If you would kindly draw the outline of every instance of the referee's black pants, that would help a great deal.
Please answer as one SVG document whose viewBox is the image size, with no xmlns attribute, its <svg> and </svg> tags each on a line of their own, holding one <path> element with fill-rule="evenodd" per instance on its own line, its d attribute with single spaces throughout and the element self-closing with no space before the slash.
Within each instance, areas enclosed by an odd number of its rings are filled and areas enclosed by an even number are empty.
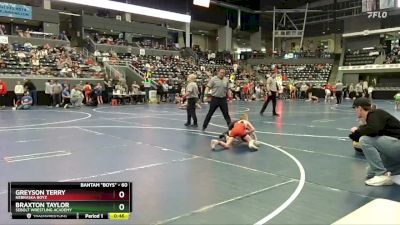
<svg viewBox="0 0 400 225">
<path fill-rule="evenodd" d="M 268 105 L 271 100 L 272 100 L 273 108 L 273 115 L 274 115 L 278 114 L 276 112 L 276 93 L 278 92 L 271 91 L 271 95 L 269 97 L 268 95 L 267 101 L 265 101 L 261 110 L 260 113 L 263 114 Z"/>
<path fill-rule="evenodd" d="M 213 97 L 211 98 L 210 107 L 203 124 L 203 129 L 206 129 L 210 121 L 212 116 L 218 107 L 219 107 L 226 121 L 228 126 L 231 122 L 231 118 L 230 118 L 228 109 L 227 98 L 225 97 L 223 98 Z"/>
<path fill-rule="evenodd" d="M 187 120 L 186 124 L 189 125 L 191 124 L 191 120 L 193 119 L 193 125 L 197 125 L 196 107 L 197 98 L 188 98 L 187 111 Z"/>
<path fill-rule="evenodd" d="M 341 104 L 342 102 L 342 91 L 336 91 L 336 96 L 337 104 Z"/>
</svg>

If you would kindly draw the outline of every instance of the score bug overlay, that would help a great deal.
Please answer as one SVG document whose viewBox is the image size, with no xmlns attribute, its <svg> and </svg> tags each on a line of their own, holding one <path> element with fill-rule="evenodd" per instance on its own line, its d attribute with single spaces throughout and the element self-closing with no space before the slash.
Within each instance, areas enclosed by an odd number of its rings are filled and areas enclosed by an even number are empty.
<svg viewBox="0 0 400 225">
<path fill-rule="evenodd" d="M 132 182 L 8 182 L 8 209 L 13 219 L 128 219 L 132 209 Z"/>
</svg>

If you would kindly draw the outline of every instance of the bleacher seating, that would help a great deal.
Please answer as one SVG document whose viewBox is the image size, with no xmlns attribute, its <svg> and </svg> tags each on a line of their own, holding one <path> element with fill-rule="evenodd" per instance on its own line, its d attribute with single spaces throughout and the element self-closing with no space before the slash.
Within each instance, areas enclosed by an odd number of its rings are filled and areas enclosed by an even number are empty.
<svg viewBox="0 0 400 225">
<path fill-rule="evenodd" d="M 14 44 L 12 48 L 7 48 L 7 51 L 2 51 L 0 54 L 0 76 L 11 76 L 16 77 L 20 76 L 25 77 L 29 76 L 36 77 L 61 77 L 84 78 L 96 77 L 99 78 L 105 75 L 99 71 L 95 71 L 90 65 L 86 65 L 82 53 L 72 48 L 66 47 L 58 47 L 52 48 L 49 46 L 26 46 L 18 44 Z M 2 49 L 5 50 L 4 46 Z"/>
<path fill-rule="evenodd" d="M 290 80 L 292 80 L 296 82 L 300 82 L 325 83 L 327 82 L 330 76 L 332 69 L 332 64 L 311 64 L 289 65 L 285 65 L 277 64 L 278 72 L 285 76 Z M 259 69 L 258 73 L 265 76 L 268 74 L 273 74 L 274 70 L 271 65 L 259 65 L 260 71 Z"/>
<path fill-rule="evenodd" d="M 386 53 L 386 58 L 384 62 L 384 64 L 393 64 L 400 63 L 400 47 L 396 46 L 397 47 L 393 47 L 391 51 L 387 54 Z"/>
<path fill-rule="evenodd" d="M 363 49 L 359 50 L 347 51 L 345 54 L 345 59 L 344 66 L 350 66 L 361 65 L 374 64 L 375 62 L 375 60 L 380 54 L 379 50 L 373 49 Z"/>
<path fill-rule="evenodd" d="M 223 68 L 225 69 L 227 75 L 234 74 L 233 66 L 223 60 L 200 60 L 198 64 L 197 64 L 192 60 L 185 59 L 177 57 L 166 56 L 160 57 L 161 56 L 133 55 L 129 53 L 117 53 L 118 57 L 120 61 L 127 61 L 134 67 L 145 74 L 150 70 L 150 77 L 155 81 L 163 80 L 166 81 L 172 81 L 176 83 L 179 83 L 186 80 L 186 76 L 192 73 L 196 74 L 199 82 L 207 79 L 209 75 L 215 74 L 218 69 Z M 234 79 L 237 81 L 249 80 L 253 81 L 257 78 L 252 74 L 238 69 Z"/>
</svg>

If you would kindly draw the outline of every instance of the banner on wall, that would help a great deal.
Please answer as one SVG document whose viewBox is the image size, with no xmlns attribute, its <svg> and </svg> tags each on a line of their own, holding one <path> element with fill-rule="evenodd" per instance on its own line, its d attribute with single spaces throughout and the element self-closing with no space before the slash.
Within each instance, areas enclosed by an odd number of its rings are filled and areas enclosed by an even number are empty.
<svg viewBox="0 0 400 225">
<path fill-rule="evenodd" d="M 8 44 L 9 43 L 8 38 L 8 36 L 0 36 L 0 44 Z"/>
<path fill-rule="evenodd" d="M 28 6 L 17 4 L 8 3 L 0 2 L 0 17 L 10 17 L 14 18 L 27 19 L 31 20 L 32 18 L 32 7 L 30 6 Z"/>
<path fill-rule="evenodd" d="M 396 7 L 395 6 L 395 0 L 380 0 L 379 8 L 382 10 L 383 9 L 387 9 Z"/>
</svg>

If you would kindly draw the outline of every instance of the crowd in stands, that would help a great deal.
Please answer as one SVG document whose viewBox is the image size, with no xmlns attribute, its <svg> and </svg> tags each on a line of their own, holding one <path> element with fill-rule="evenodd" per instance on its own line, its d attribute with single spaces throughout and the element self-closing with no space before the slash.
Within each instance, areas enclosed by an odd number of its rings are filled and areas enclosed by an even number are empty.
<svg viewBox="0 0 400 225">
<path fill-rule="evenodd" d="M 282 81 L 291 81 L 296 83 L 299 82 L 305 82 L 303 81 L 311 82 L 326 83 L 330 75 L 333 65 L 331 64 L 304 64 L 290 65 L 278 64 L 264 65 L 263 64 L 255 66 L 255 70 L 260 74 L 265 77 L 273 73 L 277 73 L 282 75 Z"/>
<path fill-rule="evenodd" d="M 93 33 L 93 41 L 98 44 L 116 45 L 128 45 L 128 43 L 124 38 L 124 34 L 122 33 L 119 34 L 118 37 L 114 37 L 111 35 L 110 34 L 107 38 L 106 35 L 104 35 L 100 36 L 99 33 L 95 33 L 94 35 Z"/>
<path fill-rule="evenodd" d="M 15 35 L 25 38 L 35 38 L 33 37 L 44 38 L 62 40 L 68 41 L 70 39 L 68 39 L 66 31 L 62 31 L 58 34 L 46 33 L 42 32 L 42 29 L 40 28 L 29 26 L 24 25 L 23 27 L 18 25 L 14 27 L 14 32 L 11 32 L 10 26 L 7 24 L 0 24 L 0 35 L 10 35 L 8 34 Z"/>
<path fill-rule="evenodd" d="M 143 40 L 135 42 L 139 48 L 157 49 L 160 50 L 174 50 L 172 51 L 180 50 L 174 46 L 176 45 L 171 44 L 165 45 L 166 44 L 162 44 L 158 41 L 154 41 L 149 39 L 143 39 Z"/>
<path fill-rule="evenodd" d="M 108 37 L 105 35 L 101 35 L 98 33 L 94 33 L 92 36 L 94 43 L 99 44 L 116 45 L 120 45 L 136 47 L 141 48 L 155 49 L 162 50 L 173 50 L 175 51 L 180 49 L 176 48 L 173 44 L 166 45 L 165 44 L 161 44 L 161 42 L 143 38 L 144 39 L 140 40 L 130 43 L 126 40 L 125 35 L 125 34 L 121 32 L 117 35 L 119 36 L 108 35 Z"/>
<path fill-rule="evenodd" d="M 46 44 L 42 46 L 34 46 L 28 42 L 24 44 L 0 45 L 1 52 L 0 55 L 0 76 L 3 75 L 21 76 L 25 77 L 30 76 L 48 76 L 61 77 L 82 78 L 97 77 L 99 78 L 104 77 L 104 74 L 98 70 L 98 65 L 90 58 L 86 60 L 81 52 L 74 48 L 64 46 L 58 47 L 51 47 L 50 45 Z"/>
<path fill-rule="evenodd" d="M 345 53 L 345 59 L 344 64 L 345 66 L 349 66 L 373 64 L 375 63 L 375 59 L 381 54 L 381 50 L 380 50 L 376 48 L 365 48 L 363 49 L 352 50 L 348 49 Z"/>
<path fill-rule="evenodd" d="M 378 56 L 382 55 L 386 56 L 383 62 L 383 64 L 393 64 L 400 63 L 400 47 L 398 46 L 393 47 L 390 51 L 386 51 L 386 53 L 384 53 L 384 47 L 380 46 L 382 47 L 371 47 L 360 49 L 352 50 L 348 49 L 345 53 L 345 58 L 344 65 L 347 66 L 366 65 L 371 64 L 375 64 L 375 62 Z"/>
<path fill-rule="evenodd" d="M 0 35 L 6 35 L 7 33 L 5 26 L 6 25 L 0 24 Z"/>
<path fill-rule="evenodd" d="M 400 63 L 400 47 L 399 46 L 392 48 L 392 49 L 389 54 L 386 54 L 386 58 L 384 62 L 384 64 L 393 64 Z"/>
</svg>

